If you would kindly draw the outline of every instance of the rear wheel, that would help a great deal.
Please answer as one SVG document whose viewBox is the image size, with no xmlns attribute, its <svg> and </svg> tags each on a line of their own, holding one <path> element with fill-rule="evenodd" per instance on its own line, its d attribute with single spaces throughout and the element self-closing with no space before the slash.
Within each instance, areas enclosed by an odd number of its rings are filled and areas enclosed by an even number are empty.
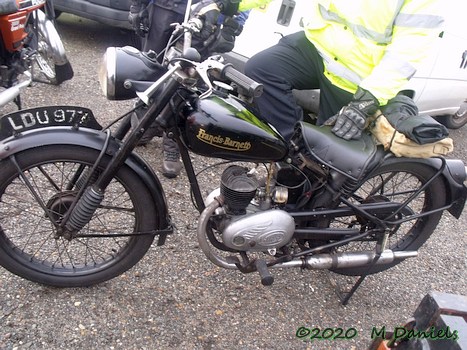
<svg viewBox="0 0 467 350">
<path fill-rule="evenodd" d="M 76 237 L 65 237 L 57 231 L 57 225 L 63 218 L 74 199 L 83 181 L 84 175 L 88 173 L 99 154 L 96 150 L 77 146 L 54 145 L 27 150 L 14 156 L 21 170 L 21 176 L 11 159 L 6 159 L 0 162 L 0 264 L 13 273 L 29 280 L 44 284 L 61 287 L 87 286 L 108 280 L 128 270 L 144 256 L 154 239 L 153 235 L 115 236 L 136 232 L 147 232 L 157 229 L 160 221 L 151 196 L 139 176 L 126 166 L 122 166 L 106 190 L 104 199 L 89 221 Z"/>
<path fill-rule="evenodd" d="M 396 163 L 383 166 L 366 179 L 352 197 L 353 203 L 364 203 L 389 202 L 404 203 L 434 175 L 434 169 L 423 164 L 412 162 Z M 430 236 L 435 229 L 442 215 L 441 211 L 427 216 L 387 227 L 390 233 L 386 249 L 390 249 L 394 251 L 410 251 L 419 249 Z M 423 191 L 419 195 L 412 199 L 404 209 L 393 217 L 394 221 L 403 219 L 408 216 L 424 213 L 442 207 L 445 202 L 445 188 L 442 180 L 439 176 Z M 353 216 L 352 217 L 336 218 L 331 222 L 330 227 L 351 228 L 358 229 L 362 232 L 372 229 L 370 222 L 361 217 Z M 376 246 L 376 237 L 370 236 L 363 240 L 355 241 L 337 249 L 340 252 L 374 251 Z M 362 275 L 368 271 L 368 267 L 359 267 L 357 268 L 333 269 L 337 273 L 347 275 Z M 374 266 L 369 273 L 375 273 L 385 270 L 398 264 L 400 260 L 389 264 Z M 383 215 L 389 216 L 393 213 L 389 212 Z"/>
</svg>

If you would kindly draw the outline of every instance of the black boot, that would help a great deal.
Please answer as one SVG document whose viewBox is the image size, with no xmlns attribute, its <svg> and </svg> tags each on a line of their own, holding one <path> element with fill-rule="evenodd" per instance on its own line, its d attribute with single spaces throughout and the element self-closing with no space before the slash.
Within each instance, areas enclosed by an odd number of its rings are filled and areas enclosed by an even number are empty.
<svg viewBox="0 0 467 350">
<path fill-rule="evenodd" d="M 174 178 L 178 176 L 181 172 L 182 166 L 180 159 L 180 155 L 177 143 L 173 139 L 169 138 L 164 132 L 163 137 L 163 155 L 164 157 L 161 171 L 164 176 L 168 178 Z"/>
</svg>

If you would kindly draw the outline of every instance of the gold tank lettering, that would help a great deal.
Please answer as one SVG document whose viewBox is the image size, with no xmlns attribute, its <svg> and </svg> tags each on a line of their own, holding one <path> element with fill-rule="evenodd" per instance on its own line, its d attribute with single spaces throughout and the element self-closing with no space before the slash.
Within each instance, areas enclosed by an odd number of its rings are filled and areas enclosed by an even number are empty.
<svg viewBox="0 0 467 350">
<path fill-rule="evenodd" d="M 201 141 L 211 145 L 215 147 L 229 150 L 238 151 L 248 151 L 251 147 L 251 143 L 248 141 L 244 141 L 244 142 L 233 140 L 228 137 L 225 138 L 220 135 L 213 135 L 208 133 L 203 129 L 199 129 L 197 136 L 197 138 Z"/>
</svg>

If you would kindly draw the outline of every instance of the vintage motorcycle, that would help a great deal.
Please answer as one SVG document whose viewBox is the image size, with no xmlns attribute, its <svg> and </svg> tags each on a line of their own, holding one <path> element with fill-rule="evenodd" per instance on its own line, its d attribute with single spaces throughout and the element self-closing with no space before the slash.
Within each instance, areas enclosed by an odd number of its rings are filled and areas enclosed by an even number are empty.
<svg viewBox="0 0 467 350">
<path fill-rule="evenodd" d="M 73 77 L 73 71 L 70 63 L 67 58 L 63 44 L 51 19 L 54 15 L 52 3 L 45 0 L 0 0 L 0 30 L 1 34 L 0 47 L 0 84 L 3 89 L 0 93 L 0 108 L 13 100 L 21 110 L 20 91 L 34 80 L 58 85 Z"/>
<path fill-rule="evenodd" d="M 201 23 L 191 20 L 175 28 L 174 39 L 168 47 L 163 65 L 158 63 L 153 52 L 143 53 L 132 47 L 108 47 L 100 70 L 100 80 L 107 99 L 122 100 L 140 97 L 136 107 L 113 122 L 114 126 L 101 127 L 90 109 L 73 106 L 52 106 L 19 111 L 1 118 L 0 138 L 0 264 L 16 275 L 43 284 L 62 287 L 90 286 L 113 278 L 133 267 L 145 254 L 156 237 L 158 246 L 164 244 L 173 227 L 162 185 L 149 165 L 133 151 L 144 132 L 155 121 L 178 143 L 191 190 L 192 200 L 199 213 L 197 235 L 200 247 L 208 259 L 218 266 L 247 273 L 258 272 L 264 286 L 273 283 L 272 270 L 278 268 L 328 269 L 339 274 L 364 277 L 387 269 L 408 258 L 413 257 L 435 229 L 445 209 L 457 218 L 461 215 L 467 195 L 465 166 L 461 160 L 438 158 L 418 159 L 398 158 L 377 145 L 368 132 L 359 140 L 346 141 L 335 136 L 328 128 L 300 122 L 291 141 L 287 143 L 273 127 L 261 119 L 254 107 L 254 97 L 262 93 L 262 86 L 214 56 L 200 62 L 198 52 L 189 46 L 192 31 L 198 31 Z M 218 159 L 223 172 L 209 196 L 204 196 L 192 161 L 193 153 L 198 156 Z M 130 125 L 131 113 L 140 108 L 147 111 L 136 127 Z M 177 38 L 184 38 L 183 47 L 177 44 Z"/>
</svg>

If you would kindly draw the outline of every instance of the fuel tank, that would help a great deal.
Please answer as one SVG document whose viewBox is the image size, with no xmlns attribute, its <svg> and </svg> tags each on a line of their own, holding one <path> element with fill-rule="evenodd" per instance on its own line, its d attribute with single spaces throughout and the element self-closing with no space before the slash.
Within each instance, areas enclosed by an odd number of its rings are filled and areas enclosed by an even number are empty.
<svg viewBox="0 0 467 350">
<path fill-rule="evenodd" d="M 242 161 L 279 161 L 284 159 L 288 152 L 287 144 L 280 134 L 271 126 L 257 117 L 247 105 L 230 95 L 213 94 L 205 98 L 198 99 L 192 111 L 186 119 L 182 136 L 183 140 L 189 149 L 195 153 L 211 157 Z"/>
</svg>

